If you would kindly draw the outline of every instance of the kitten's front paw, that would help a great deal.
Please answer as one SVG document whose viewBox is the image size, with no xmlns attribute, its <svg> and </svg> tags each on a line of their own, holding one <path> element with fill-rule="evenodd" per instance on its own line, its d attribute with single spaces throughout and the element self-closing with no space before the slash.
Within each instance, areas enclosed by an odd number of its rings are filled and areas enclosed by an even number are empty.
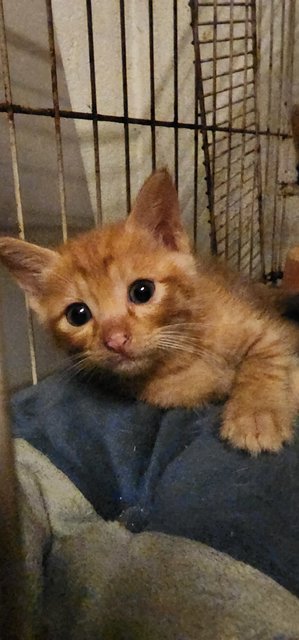
<svg viewBox="0 0 299 640">
<path fill-rule="evenodd" d="M 264 411 L 258 410 L 245 413 L 241 411 L 240 406 L 235 408 L 234 403 L 229 403 L 225 411 L 224 420 L 220 434 L 223 439 L 228 440 L 233 447 L 248 450 L 251 454 L 256 455 L 262 451 L 277 452 L 280 450 L 284 443 L 290 441 L 293 433 L 291 420 L 289 414 L 280 410 Z"/>
</svg>

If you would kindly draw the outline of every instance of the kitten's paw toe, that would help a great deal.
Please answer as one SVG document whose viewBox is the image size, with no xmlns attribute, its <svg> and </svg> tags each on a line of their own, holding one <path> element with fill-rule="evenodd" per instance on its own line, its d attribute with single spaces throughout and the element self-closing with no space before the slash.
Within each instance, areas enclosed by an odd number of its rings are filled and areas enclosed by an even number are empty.
<svg viewBox="0 0 299 640">
<path fill-rule="evenodd" d="M 248 414 L 236 414 L 233 410 L 228 409 L 220 432 L 222 438 L 228 440 L 233 447 L 247 450 L 255 456 L 262 451 L 266 451 L 276 453 L 281 449 L 284 443 L 291 440 L 292 436 L 292 431 L 290 419 L 281 412 L 259 412 Z"/>
</svg>

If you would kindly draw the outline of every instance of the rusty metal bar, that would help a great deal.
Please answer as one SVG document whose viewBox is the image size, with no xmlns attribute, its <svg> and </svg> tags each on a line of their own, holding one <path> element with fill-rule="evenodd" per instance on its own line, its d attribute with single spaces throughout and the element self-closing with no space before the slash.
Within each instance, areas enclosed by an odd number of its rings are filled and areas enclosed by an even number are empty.
<svg viewBox="0 0 299 640">
<path fill-rule="evenodd" d="M 213 93 L 213 91 L 205 93 L 205 99 L 214 95 L 214 93 L 218 94 L 221 94 L 227 91 L 229 91 L 230 87 L 228 85 L 228 87 L 217 89 Z M 238 89 L 243 87 L 243 84 L 240 83 L 236 85 L 232 85 L 234 89 Z M 247 82 L 247 86 L 253 84 L 253 80 L 251 80 Z M 217 45 L 218 43 L 220 41 L 217 41 Z"/>
<path fill-rule="evenodd" d="M 242 147 L 242 142 L 239 142 L 233 145 L 232 145 L 230 150 L 231 152 L 236 150 Z M 218 159 L 222 157 L 227 154 L 227 149 L 225 149 L 222 151 L 217 155 L 216 154 L 216 159 Z M 254 134 L 253 136 L 251 136 L 249 140 L 247 138 L 247 143 L 252 141 L 253 142 L 255 138 Z"/>
<path fill-rule="evenodd" d="M 217 232 L 218 234 L 220 230 L 225 228 L 225 221 L 223 222 L 220 221 L 224 219 L 224 216 L 225 210 L 223 210 L 218 213 L 217 218 Z M 249 209 L 252 205 L 252 199 L 251 201 L 244 204 L 244 206 L 243 210 L 244 212 Z M 237 220 L 238 216 L 238 211 L 237 211 L 232 215 L 230 217 L 231 221 Z M 243 225 L 248 227 L 248 225 L 250 221 L 249 217 L 245 222 L 246 222 L 246 226 L 245 223 Z M 224 240 L 225 236 L 224 235 L 221 239 L 222 242 Z M 248 240 L 243 244 L 249 244 L 249 240 Z M 236 201 L 236 202 L 232 204 L 238 204 L 238 201 Z M 218 239 L 219 241 L 219 236 Z"/>
<path fill-rule="evenodd" d="M 238 73 L 244 71 L 244 66 L 233 69 L 233 74 Z M 227 70 L 216 75 L 217 78 L 227 76 Z M 211 80 L 213 79 L 213 75 L 208 75 L 210 76 L 203 77 L 204 81 Z M 252 65 L 248 67 L 247 66 L 247 70 L 253 70 L 254 68 L 254 66 Z"/>
<path fill-rule="evenodd" d="M 240 177 L 241 175 L 241 171 L 239 171 L 231 175 L 231 180 L 233 180 Z M 221 182 L 217 184 L 217 189 L 218 191 L 221 187 L 226 185 L 226 179 Z M 253 175 L 250 175 L 249 177 L 244 180 L 244 184 L 245 184 L 251 180 L 253 179 Z M 256 163 L 252 163 L 246 167 L 247 170 L 254 167 Z"/>
<path fill-rule="evenodd" d="M 229 202 L 229 207 L 227 207 L 219 211 L 218 210 L 218 215 L 222 215 L 227 213 L 229 217 L 229 209 L 239 204 L 239 196 L 238 198 L 231 202 Z M 253 190 L 255 189 L 251 188 L 245 192 L 244 195 L 244 199 L 255 191 Z M 237 190 L 240 187 L 236 187 L 233 191 Z M 227 237 L 229 237 L 229 233 L 227 231 Z M 244 210 L 246 207 L 247 206 L 244 206 Z M 230 220 L 232 219 L 230 216 Z M 238 214 L 239 216 L 239 211 Z"/>
<path fill-rule="evenodd" d="M 217 131 L 220 131 L 228 121 L 228 118 L 227 118 L 223 120 L 217 123 Z M 243 131 L 241 127 L 240 127 L 238 133 L 237 131 L 233 131 L 233 127 L 228 125 L 227 130 L 232 134 L 237 133 L 242 135 L 243 133 Z M 232 123 L 235 119 L 239 119 L 240 117 L 240 113 L 239 115 L 238 113 L 233 116 L 232 117 Z M 244 133 L 250 133 L 250 129 L 246 129 L 248 130 Z"/>
<path fill-rule="evenodd" d="M 247 150 L 244 155 L 244 157 L 248 157 L 250 155 L 255 153 L 255 148 L 249 150 Z M 240 158 L 238 154 L 238 157 L 233 160 L 231 160 L 231 165 L 233 165 L 240 162 Z M 217 174 L 221 172 L 223 172 L 224 167 L 219 167 L 216 171 L 215 173 Z"/>
<path fill-rule="evenodd" d="M 278 191 L 278 183 L 281 152 L 281 144 L 278 137 L 276 140 L 274 180 L 274 195 L 273 218 L 272 252 L 273 263 L 272 264 L 272 271 L 278 271 L 282 269 L 278 264 L 279 242 L 277 235 L 278 220 L 277 207 L 278 203 L 277 199 Z M 286 20 L 285 11 L 286 7 L 285 0 L 282 0 L 281 7 L 280 51 L 279 82 L 279 90 L 277 115 L 278 121 L 278 131 L 280 131 L 282 114 L 282 101 L 284 93 L 284 44 L 285 24 Z M 279 200 L 280 206 L 282 202 Z"/>
<path fill-rule="evenodd" d="M 230 39 L 226 37 L 224 38 L 219 38 L 217 39 L 217 43 L 229 43 L 230 41 Z M 234 36 L 233 40 L 234 42 L 244 40 L 245 38 L 245 36 L 241 35 L 243 36 Z M 211 39 L 207 39 L 203 42 L 206 44 L 213 44 L 215 40 Z M 222 5 L 217 4 L 217 8 L 218 7 Z M 212 4 L 211 6 L 213 6 Z"/>
<path fill-rule="evenodd" d="M 265 252 L 264 229 L 263 199 L 262 194 L 262 184 L 261 161 L 261 150 L 260 137 L 261 135 L 259 113 L 257 97 L 258 93 L 259 71 L 259 63 L 260 55 L 257 32 L 256 0 L 251 0 L 252 24 L 252 41 L 254 54 L 253 58 L 254 62 L 254 75 L 253 73 L 255 90 L 255 118 L 256 140 L 256 148 L 257 160 L 255 168 L 256 176 L 257 197 L 258 207 L 258 218 L 260 241 L 260 257 L 262 276 L 265 277 Z"/>
<path fill-rule="evenodd" d="M 227 137 L 226 135 L 222 136 L 221 138 L 217 138 L 217 143 L 220 144 L 221 144 L 221 143 L 226 141 Z M 215 132 L 217 136 L 217 132 L 218 134 L 219 132 L 217 129 Z"/>
<path fill-rule="evenodd" d="M 49 47 L 51 66 L 51 73 L 52 95 L 54 110 L 55 132 L 58 174 L 58 183 L 61 214 L 62 236 L 64 243 L 67 239 L 67 228 L 66 205 L 66 195 L 64 169 L 63 154 L 59 105 L 58 81 L 57 76 L 57 69 L 55 41 L 52 6 L 52 0 L 46 0 L 48 35 Z"/>
<path fill-rule="evenodd" d="M 214 204 L 217 205 L 221 202 L 226 199 L 227 195 L 226 192 L 222 194 L 214 200 Z M 238 183 L 234 186 L 233 186 L 230 193 L 232 194 L 232 193 L 240 188 Z M 225 179 L 225 183 L 223 180 L 222 186 L 226 186 L 227 181 Z M 220 189 L 220 186 L 218 184 L 216 189 L 217 193 Z"/>
<path fill-rule="evenodd" d="M 274 29 L 274 0 L 270 0 L 271 4 L 269 3 L 271 7 L 270 23 L 269 36 L 269 59 L 268 70 L 267 103 L 267 113 L 270 121 L 271 108 L 272 100 L 272 87 L 273 65 L 273 51 Z M 269 180 L 270 158 L 270 136 L 268 133 L 266 143 L 266 155 L 265 178 L 265 189 L 267 189 L 268 184 Z M 271 262 L 271 270 L 274 271 L 273 259 L 273 255 L 272 253 Z"/>
<path fill-rule="evenodd" d="M 194 87 L 194 123 L 195 127 L 194 132 L 194 164 L 193 179 L 194 183 L 193 192 L 193 242 L 195 249 L 197 244 L 197 239 L 198 223 L 197 219 L 198 197 L 198 171 L 199 151 L 198 147 L 199 141 L 199 117 L 202 117 L 202 113 L 198 114 L 199 90 L 199 79 L 197 73 L 196 60 L 195 62 Z M 208 161 L 209 150 L 207 145 L 204 154 L 205 162 Z M 210 211 L 210 201 L 208 192 L 207 190 L 208 200 L 208 208 Z M 206 144 L 208 141 L 208 135 L 206 132 Z M 201 149 L 205 149 L 203 145 Z M 205 113 L 203 117 L 205 118 Z"/>
<path fill-rule="evenodd" d="M 278 261 L 278 267 L 281 271 L 282 269 L 283 254 L 284 234 L 286 218 L 286 196 L 282 196 L 282 211 L 281 216 L 280 233 L 279 240 Z"/>
<path fill-rule="evenodd" d="M 246 265 L 246 267 L 248 268 L 249 274 L 251 269 L 251 277 L 253 274 L 253 263 L 256 258 L 259 258 L 259 252 L 257 253 L 253 253 L 251 256 L 250 250 L 250 246 L 249 249 L 245 252 L 243 254 L 243 260 L 245 260 L 249 255 L 249 261 Z M 231 258 L 237 257 L 237 253 L 236 252 L 232 254 L 231 253 Z M 243 271 L 245 267 L 245 266 L 243 263 Z M 245 245 L 244 245 L 243 249 L 247 246 Z"/>
<path fill-rule="evenodd" d="M 232 55 L 228 54 L 220 56 L 218 56 L 217 60 L 229 60 L 232 58 L 242 57 L 244 56 L 244 52 L 239 52 L 241 53 L 233 53 Z M 202 59 L 202 64 L 214 62 L 214 58 L 213 57 L 209 57 L 211 58 Z M 229 38 L 229 43 L 233 45 L 233 38 Z M 254 52 L 250 51 L 247 53 L 252 55 L 252 53 Z"/>
<path fill-rule="evenodd" d="M 243 181 L 243 185 L 247 184 L 250 181 L 254 180 L 254 173 L 252 173 L 245 179 L 244 177 Z M 253 163 L 248 166 L 244 167 L 245 170 L 246 168 L 247 172 L 249 168 L 253 168 L 255 165 L 255 163 Z"/>
<path fill-rule="evenodd" d="M 213 2 L 199 2 L 199 7 L 202 6 L 203 8 L 208 7 L 213 7 Z M 230 2 L 226 1 L 228 2 L 218 2 L 218 7 L 230 7 Z M 234 0 L 234 4 L 235 6 L 244 7 L 245 5 L 243 0 L 243 2 Z"/>
<path fill-rule="evenodd" d="M 152 169 L 155 170 L 156 166 L 156 143 L 155 120 L 155 81 L 154 58 L 154 30 L 153 7 L 153 0 L 148 0 L 148 10 L 149 32 L 149 48 L 150 70 L 150 99 L 151 103 L 150 107 L 151 121 L 151 135 L 152 157 Z"/>
<path fill-rule="evenodd" d="M 97 113 L 94 117 L 92 113 L 77 111 L 60 109 L 59 114 L 61 118 L 72 119 L 87 120 L 91 121 L 95 118 L 98 122 L 111 122 L 121 124 L 127 122 L 130 124 L 160 127 L 173 128 L 173 120 L 160 120 L 156 119 L 153 121 L 148 118 L 140 118 L 119 116 Z M 49 116 L 54 118 L 54 108 L 34 108 L 22 105 L 12 103 L 9 108 L 13 114 L 21 114 L 43 116 Z M 282 132 L 278 133 L 274 131 L 266 129 L 267 130 L 247 130 L 246 134 L 254 134 L 258 133 L 262 136 L 269 135 L 273 137 L 279 137 L 282 139 L 292 139 L 291 133 Z M 243 133 L 242 128 L 238 127 L 217 127 L 217 131 L 221 132 Z M 180 129 L 194 130 L 197 126 L 192 122 L 178 122 L 176 126 Z M 213 131 L 213 125 L 205 125 L 198 123 L 199 130 Z M 0 112 L 8 112 L 8 106 L 6 102 L 0 102 Z"/>
<path fill-rule="evenodd" d="M 174 128 L 174 162 L 175 184 L 178 191 L 179 183 L 179 159 L 178 155 L 179 145 L 179 136 L 178 138 L 179 131 L 177 126 L 178 120 L 178 103 L 179 105 L 178 96 L 179 91 L 178 86 L 178 13 L 177 0 L 173 0 L 173 71 L 174 75 L 173 79 L 174 85 L 173 89 L 174 91 L 174 120 L 173 124 Z M 197 205 L 196 207 L 196 211 L 194 211 L 194 216 L 195 214 L 197 219 Z M 198 131 L 197 127 L 194 131 Z"/>
<path fill-rule="evenodd" d="M 189 4 L 191 11 L 191 22 L 193 37 L 193 41 L 195 53 L 195 63 L 196 103 L 195 110 L 197 115 L 198 110 L 197 103 L 199 104 L 202 129 L 204 160 L 206 174 L 206 178 L 208 205 L 210 216 L 210 220 L 211 230 L 210 234 L 211 252 L 215 254 L 217 251 L 217 244 L 214 212 L 213 199 L 213 180 L 211 172 L 208 142 L 207 127 L 205 111 L 202 70 L 201 63 L 200 50 L 197 25 L 198 21 L 198 4 L 197 0 L 190 0 Z"/>
<path fill-rule="evenodd" d="M 229 107 L 230 103 L 229 102 L 214 108 L 218 112 Z M 244 99 L 244 95 L 243 97 L 233 100 L 232 105 L 235 106 L 235 105 L 243 103 Z M 240 117 L 240 116 L 239 112 L 232 117 L 232 121 L 233 120 Z M 213 107 L 212 109 L 208 109 L 206 110 L 206 114 L 214 113 L 213 112 Z M 254 95 L 248 95 L 246 100 L 254 99 Z M 254 113 L 254 109 L 252 109 L 250 113 Z M 230 86 L 230 90 L 234 89 L 233 85 L 231 88 Z"/>
<path fill-rule="evenodd" d="M 242 137 L 241 165 L 240 174 L 240 208 L 238 226 L 238 258 L 237 263 L 239 271 L 241 267 L 242 242 L 243 240 L 243 213 L 244 191 L 245 158 L 244 155 L 245 153 L 246 137 L 243 132 Z M 248 17 L 249 7 L 246 1 L 245 10 L 245 29 L 244 52 L 245 63 L 244 76 L 244 90 L 243 97 L 242 120 L 242 127 L 245 131 L 247 127 L 247 109 L 246 111 L 248 94 L 248 75 L 247 71 L 248 61 L 248 48 L 249 32 Z"/>
<path fill-rule="evenodd" d="M 216 154 L 216 136 L 217 114 L 217 85 L 216 81 L 217 67 L 217 29 L 218 23 L 217 4 L 217 0 L 214 0 L 213 5 L 213 86 L 213 108 L 212 121 L 213 125 L 212 138 L 212 167 L 213 185 L 215 185 L 215 176 Z M 215 207 L 215 195 L 213 195 L 214 205 Z"/>
<path fill-rule="evenodd" d="M 199 22 L 198 25 L 199 27 L 206 26 L 213 26 L 213 21 L 209 20 L 211 21 L 207 21 Z M 218 25 L 231 25 L 231 21 L 229 20 L 219 20 L 218 23 Z M 233 20 L 232 23 L 233 25 L 238 24 L 244 24 L 244 20 L 242 19 L 236 19 L 238 20 Z M 226 6 L 230 7 L 230 3 Z"/>
<path fill-rule="evenodd" d="M 122 59 L 122 70 L 123 92 L 123 105 L 124 117 L 128 119 L 128 96 L 127 73 L 127 65 L 126 42 L 125 8 L 124 0 L 120 0 L 120 17 L 121 37 Z M 129 125 L 126 119 L 124 123 L 125 153 L 126 183 L 126 192 L 127 212 L 129 213 L 131 209 L 131 189 L 130 166 L 130 152 L 129 129 Z"/>
<path fill-rule="evenodd" d="M 92 0 L 86 0 L 86 7 L 87 25 L 88 37 L 89 59 L 91 95 L 91 116 L 93 132 L 94 150 L 95 181 L 96 193 L 96 202 L 97 208 L 95 218 L 95 222 L 96 226 L 102 224 L 102 210 L 101 187 L 100 159 L 99 150 L 99 139 L 98 128 L 97 107 L 96 81 L 95 64 L 93 30 Z"/>
</svg>

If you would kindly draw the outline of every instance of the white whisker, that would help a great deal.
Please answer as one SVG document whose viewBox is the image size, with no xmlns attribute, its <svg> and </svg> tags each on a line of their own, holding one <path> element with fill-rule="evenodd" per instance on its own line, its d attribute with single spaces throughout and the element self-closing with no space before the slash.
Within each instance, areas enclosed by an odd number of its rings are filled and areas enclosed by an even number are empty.
<svg viewBox="0 0 299 640">
<path fill-rule="evenodd" d="M 161 338 L 157 340 L 157 344 L 158 348 L 169 351 L 174 350 L 189 354 L 213 363 L 216 366 L 223 366 L 223 357 L 199 345 L 194 345 L 166 338 Z"/>
<path fill-rule="evenodd" d="M 198 355 L 195 351 L 186 347 L 181 346 L 172 344 L 164 343 L 165 344 L 161 343 L 159 344 L 159 348 L 160 348 L 167 351 L 175 350 L 178 351 L 188 354 L 193 355 Z"/>
</svg>

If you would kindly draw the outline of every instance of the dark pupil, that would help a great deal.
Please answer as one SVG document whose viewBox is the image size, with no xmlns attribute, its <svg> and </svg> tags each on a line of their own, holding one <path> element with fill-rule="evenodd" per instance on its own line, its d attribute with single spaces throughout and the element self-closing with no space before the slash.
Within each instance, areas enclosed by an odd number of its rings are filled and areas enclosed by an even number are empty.
<svg viewBox="0 0 299 640">
<path fill-rule="evenodd" d="M 129 290 L 129 295 L 130 299 L 133 303 L 138 304 L 146 303 L 153 295 L 155 288 L 155 286 L 153 282 L 149 280 L 136 280 L 131 286 Z"/>
<path fill-rule="evenodd" d="M 92 315 L 87 305 L 83 303 L 73 303 L 67 307 L 65 314 L 68 322 L 74 326 L 81 326 L 87 323 L 91 319 Z"/>
</svg>

